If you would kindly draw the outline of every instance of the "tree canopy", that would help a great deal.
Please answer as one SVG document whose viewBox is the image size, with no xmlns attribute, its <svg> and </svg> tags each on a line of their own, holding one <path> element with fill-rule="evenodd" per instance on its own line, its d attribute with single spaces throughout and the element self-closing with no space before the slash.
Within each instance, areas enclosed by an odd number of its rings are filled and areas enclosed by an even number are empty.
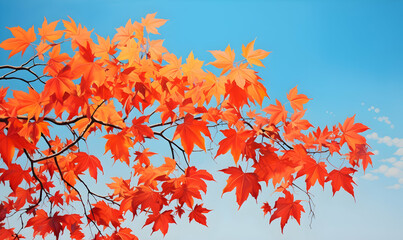
<svg viewBox="0 0 403 240">
<path fill-rule="evenodd" d="M 10 51 L 9 58 L 30 48 L 31 56 L 18 65 L 0 65 L 0 81 L 12 87 L 0 87 L 0 182 L 4 185 L 0 202 L 0 239 L 23 239 L 27 228 L 33 229 L 33 236 L 60 238 L 63 234 L 73 239 L 137 239 L 135 230 L 123 224 L 141 216 L 145 219 L 144 226 L 150 225 L 153 232 L 168 233 L 169 226 L 181 217 L 207 226 L 208 213 L 212 210 L 203 203 L 203 197 L 217 173 L 229 176 L 222 194 L 235 194 L 239 209 L 248 198 L 263 198 L 262 215 L 270 214 L 269 222 L 279 219 L 282 231 L 291 217 L 300 223 L 301 214 L 313 214 L 310 188 L 316 185 L 330 184 L 334 194 L 342 188 L 354 197 L 353 175 L 361 167 L 364 171 L 371 163 L 371 153 L 365 138 L 360 134 L 369 128 L 355 121 L 355 115 L 334 126 L 313 126 L 304 116 L 307 110 L 303 105 L 312 100 L 295 87 L 287 93 L 287 103 L 272 98 L 267 106 L 262 105 L 268 97 L 266 87 L 255 68 L 264 66 L 262 62 L 270 53 L 254 47 L 255 40 L 241 47 L 241 57 L 228 45 L 224 50 L 209 51 L 216 60 L 207 64 L 196 58 L 191 51 L 185 60 L 169 52 L 163 45 L 163 40 L 155 38 L 159 35 L 158 29 L 168 21 L 156 18 L 156 13 L 148 15 L 139 22 L 129 20 L 124 27 L 117 28 L 114 37 L 101 37 L 72 19 L 50 22 L 45 18 L 41 27 L 25 29 L 18 27 L 8 27 L 13 36 L 0 43 L 0 47 Z M 214 158 L 221 155 L 233 159 L 233 164 L 217 172 L 196 168 L 193 152 L 211 152 Z M 103 176 L 113 174 L 113 169 L 105 168 L 105 162 L 114 162 L 121 173 L 105 180 Z M 270 196 L 259 196 L 263 188 L 268 188 L 277 193 Z M 295 191 L 304 193 L 305 199 L 295 199 Z M 99 148 L 90 149 L 90 142 L 96 142 Z"/>
</svg>

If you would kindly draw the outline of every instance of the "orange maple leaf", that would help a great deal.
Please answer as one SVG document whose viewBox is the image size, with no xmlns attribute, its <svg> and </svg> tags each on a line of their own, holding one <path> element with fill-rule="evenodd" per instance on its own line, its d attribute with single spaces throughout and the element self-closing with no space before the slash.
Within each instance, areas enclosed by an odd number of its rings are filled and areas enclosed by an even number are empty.
<svg viewBox="0 0 403 240">
<path fill-rule="evenodd" d="M 38 28 L 38 33 L 41 37 L 41 40 L 48 41 L 52 43 L 57 40 L 61 38 L 63 34 L 63 31 L 57 30 L 55 32 L 55 29 L 59 21 L 55 21 L 48 24 L 46 17 L 45 16 L 42 26 L 42 28 Z"/>
<path fill-rule="evenodd" d="M 271 104 L 267 107 L 262 110 L 266 112 L 266 113 L 271 114 L 270 119 L 270 123 L 275 125 L 279 123 L 280 121 L 285 122 L 287 117 L 287 112 L 285 109 L 284 105 L 282 105 L 280 101 L 276 99 L 276 105 Z"/>
<path fill-rule="evenodd" d="M 115 161 L 118 159 L 123 162 L 123 161 L 127 163 L 129 165 L 130 163 L 129 156 L 129 150 L 133 145 L 133 143 L 130 137 L 125 131 L 122 131 L 117 134 L 109 134 L 104 136 L 104 138 L 108 139 L 105 146 L 105 153 L 109 151 L 111 151 L 112 154 Z"/>
<path fill-rule="evenodd" d="M 239 167 L 230 167 L 225 169 L 219 170 L 225 173 L 230 175 L 227 181 L 227 185 L 223 190 L 223 194 L 226 192 L 230 192 L 236 188 L 237 202 L 240 208 L 245 200 L 248 198 L 249 194 L 253 196 L 256 200 L 261 189 L 261 187 L 258 181 L 258 177 L 256 173 L 244 173 L 240 165 Z"/>
<path fill-rule="evenodd" d="M 225 50 L 226 51 L 221 51 L 217 50 L 211 51 L 210 52 L 216 59 L 215 61 L 207 64 L 208 65 L 212 65 L 218 68 L 219 68 L 223 69 L 221 73 L 222 76 L 224 74 L 233 67 L 233 65 L 235 58 L 235 53 L 232 49 L 231 51 L 229 44 Z"/>
<path fill-rule="evenodd" d="M 147 14 L 145 18 L 142 18 L 142 20 L 141 24 L 145 27 L 147 32 L 155 34 L 159 34 L 158 30 L 156 29 L 158 28 L 166 23 L 169 20 L 161 19 L 156 19 L 155 17 L 156 13 L 152 13 L 154 14 Z"/>
<path fill-rule="evenodd" d="M 228 76 L 229 79 L 235 81 L 235 82 L 240 88 L 244 88 L 246 83 L 251 84 L 253 84 L 252 85 L 256 83 L 258 78 L 254 70 L 247 68 L 247 63 L 243 63 L 245 64 L 240 64 L 239 66 L 232 68 Z"/>
<path fill-rule="evenodd" d="M 298 94 L 297 86 L 292 89 L 291 89 L 289 93 L 287 93 L 287 98 L 290 102 L 291 106 L 295 111 L 298 110 L 302 111 L 303 109 L 303 104 L 306 104 L 310 99 L 306 95 L 302 94 Z"/>
<path fill-rule="evenodd" d="M 184 119 L 184 123 L 178 125 L 175 131 L 173 139 L 181 138 L 181 143 L 187 155 L 190 156 L 193 150 L 195 144 L 202 149 L 205 150 L 205 142 L 204 137 L 200 134 L 202 133 L 211 139 L 210 133 L 207 127 L 207 122 L 203 121 L 195 120 L 191 114 L 187 114 Z"/>
<path fill-rule="evenodd" d="M 18 26 L 18 27 L 7 28 L 11 31 L 12 35 L 13 34 L 14 38 L 11 38 L 7 39 L 1 43 L 0 42 L 0 47 L 6 50 L 11 50 L 11 52 L 9 56 L 9 58 L 18 53 L 22 51 L 22 55 L 23 55 L 25 51 L 30 45 L 30 44 L 36 40 L 36 36 L 34 30 L 34 26 L 33 26 L 27 31 Z"/>
<path fill-rule="evenodd" d="M 254 65 L 264 67 L 264 66 L 261 61 L 263 59 L 267 57 L 267 56 L 271 53 L 261 49 L 253 50 L 255 41 L 254 39 L 253 41 L 249 43 L 246 47 L 243 44 L 242 47 L 242 56 L 245 57 L 245 58 L 251 66 Z"/>
</svg>

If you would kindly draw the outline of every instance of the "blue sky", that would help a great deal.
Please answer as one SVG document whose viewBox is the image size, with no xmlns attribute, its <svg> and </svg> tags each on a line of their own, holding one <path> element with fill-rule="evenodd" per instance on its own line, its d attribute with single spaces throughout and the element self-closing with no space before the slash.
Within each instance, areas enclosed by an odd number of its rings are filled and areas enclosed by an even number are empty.
<svg viewBox="0 0 403 240">
<path fill-rule="evenodd" d="M 189 224 L 186 219 L 171 227 L 165 239 L 304 239 L 399 239 L 403 234 L 401 202 L 403 198 L 403 127 L 400 120 L 403 116 L 403 30 L 401 26 L 403 19 L 403 2 L 398 1 L 201 1 L 1 1 L 0 6 L 0 40 L 10 36 L 6 27 L 20 26 L 26 29 L 32 26 L 39 27 L 42 23 L 44 15 L 50 21 L 70 17 L 102 36 L 113 36 L 116 28 L 125 24 L 129 18 L 138 21 L 147 14 L 157 12 L 157 17 L 169 20 L 159 31 L 167 49 L 178 56 L 187 57 L 192 50 L 196 57 L 207 62 L 214 60 L 208 50 L 223 50 L 229 44 L 240 55 L 242 45 L 256 39 L 255 47 L 272 52 L 264 62 L 266 67 L 258 70 L 265 83 L 270 98 L 284 101 L 289 90 L 297 84 L 300 92 L 314 99 L 307 104 L 307 119 L 319 126 L 332 125 L 356 114 L 356 120 L 371 128 L 367 133 L 369 143 L 376 154 L 373 158 L 373 168 L 369 168 L 365 176 L 362 171 L 356 174 L 356 200 L 344 192 L 337 192 L 334 198 L 328 185 L 323 192 L 321 188 L 313 189 L 316 215 L 310 229 L 308 213 L 303 216 L 300 227 L 295 221 L 290 221 L 282 236 L 278 219 L 269 225 L 268 217 L 264 218 L 259 205 L 251 198 L 238 212 L 233 192 L 221 197 L 221 190 L 225 185 L 224 177 L 218 173 L 217 182 L 209 185 L 209 190 L 205 200 L 205 206 L 213 211 L 208 214 L 208 228 L 194 223 Z M 200 155 L 198 166 L 219 170 L 231 162 L 225 156 L 217 158 L 215 162 Z M 148 226 L 141 230 L 142 223 L 134 223 L 135 232 L 147 239 L 151 230 Z M 0 59 L 5 65 L 8 53 L 0 51 Z M 162 235 L 157 233 L 150 238 L 159 240 Z M 13 57 L 8 63 L 18 62 L 19 57 Z M 271 191 L 260 193 L 269 199 Z"/>
</svg>

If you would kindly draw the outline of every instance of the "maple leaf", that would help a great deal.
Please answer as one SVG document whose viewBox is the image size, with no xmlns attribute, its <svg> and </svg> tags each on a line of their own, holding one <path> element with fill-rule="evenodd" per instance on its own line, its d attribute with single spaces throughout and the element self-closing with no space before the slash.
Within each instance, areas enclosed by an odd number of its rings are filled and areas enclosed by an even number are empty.
<svg viewBox="0 0 403 240">
<path fill-rule="evenodd" d="M 207 64 L 208 65 L 212 65 L 216 67 L 216 68 L 220 68 L 223 69 L 221 73 L 222 76 L 224 74 L 233 67 L 233 65 L 235 58 L 235 54 L 233 50 L 232 51 L 230 47 L 229 44 L 225 50 L 226 51 L 220 51 L 216 50 L 214 51 L 210 51 L 210 52 L 216 59 L 215 61 Z"/>
<path fill-rule="evenodd" d="M 156 29 L 158 28 L 166 23 L 169 20 L 161 19 L 156 19 L 155 17 L 156 13 L 152 13 L 154 14 L 147 14 L 145 18 L 142 18 L 142 20 L 141 24 L 145 27 L 147 32 L 155 34 L 159 34 L 158 30 Z"/>
<path fill-rule="evenodd" d="M 251 66 L 254 65 L 264 67 L 264 66 L 261 61 L 263 59 L 267 57 L 270 53 L 261 49 L 253 50 L 255 41 L 254 39 L 253 41 L 249 43 L 246 47 L 243 44 L 242 47 L 242 55 L 247 61 Z"/>
<path fill-rule="evenodd" d="M 159 212 L 154 213 L 148 216 L 148 217 L 143 227 L 152 223 L 154 223 L 153 227 L 152 228 L 152 232 L 156 232 L 156 231 L 160 230 L 165 237 L 169 227 L 169 223 L 176 223 L 172 214 L 173 210 L 167 210 L 160 214 Z"/>
<path fill-rule="evenodd" d="M 167 205 L 167 201 L 166 198 L 159 193 L 147 186 L 138 186 L 130 198 L 132 211 L 134 214 L 141 205 L 140 210 L 144 211 L 148 209 L 152 209 L 150 210 L 155 213 L 160 211 L 164 205 Z M 121 203 L 124 204 L 124 201 Z"/>
<path fill-rule="evenodd" d="M 14 37 L 15 38 L 11 38 L 4 40 L 1 44 L 0 42 L 0 47 L 6 50 L 12 50 L 9 56 L 9 58 L 16 54 L 20 52 L 22 52 L 22 56 L 23 55 L 25 51 L 30 45 L 30 44 L 36 40 L 36 36 L 34 30 L 34 26 L 33 26 L 27 31 L 18 26 L 18 27 L 7 28 L 11 31 L 11 32 Z"/>
<path fill-rule="evenodd" d="M 202 69 L 203 63 L 204 62 L 199 60 L 196 58 L 195 60 L 194 55 L 192 50 L 191 52 L 186 60 L 186 64 L 183 64 L 182 66 L 182 70 L 185 76 L 187 76 L 190 80 L 191 83 L 195 83 L 202 80 L 203 77 L 205 73 Z"/>
<path fill-rule="evenodd" d="M 242 152 L 245 147 L 246 140 L 251 137 L 252 137 L 253 133 L 252 131 L 246 130 L 237 131 L 233 129 L 229 129 L 227 130 L 221 130 L 221 132 L 225 135 L 223 136 L 227 137 L 219 142 L 219 146 L 220 146 L 215 157 L 215 158 L 220 155 L 227 153 L 231 148 L 231 153 L 234 159 L 236 165 Z"/>
<path fill-rule="evenodd" d="M 97 222 L 97 224 L 105 226 L 104 227 L 104 229 L 108 227 L 110 223 L 116 228 L 121 225 L 119 219 L 123 218 L 122 217 L 118 210 L 110 207 L 110 206 L 103 201 L 100 201 L 95 204 L 92 204 L 93 206 L 91 210 L 91 213 L 87 216 L 91 219 Z"/>
<path fill-rule="evenodd" d="M 111 239 L 116 240 L 138 240 L 138 238 L 134 235 L 131 232 L 133 231 L 129 228 L 119 228 L 119 231 L 114 232 L 111 236 Z"/>
<path fill-rule="evenodd" d="M 150 157 L 156 154 L 156 153 L 149 151 L 149 148 L 147 148 L 140 152 L 138 151 L 135 152 L 136 157 L 135 160 L 138 160 L 140 163 L 146 165 L 144 166 L 148 166 L 150 165 L 150 161 L 149 157 Z"/>
<path fill-rule="evenodd" d="M 47 73 L 52 76 L 56 76 L 65 66 L 63 63 L 70 59 L 69 55 L 66 53 L 64 53 L 60 54 L 60 43 L 52 48 L 52 51 L 49 52 L 49 56 L 50 58 L 47 63 L 43 71 L 44 74 L 48 74 Z"/>
<path fill-rule="evenodd" d="M 54 94 L 55 94 L 57 100 L 61 101 L 62 102 L 66 93 L 69 94 L 73 93 L 75 87 L 74 83 L 71 78 L 72 78 L 70 70 L 72 70 L 71 69 L 70 65 L 66 65 L 66 66 L 58 71 L 57 76 L 54 77 L 50 79 L 46 82 L 45 87 L 43 93 L 46 96 L 50 96 Z"/>
<path fill-rule="evenodd" d="M 306 175 L 306 180 L 305 178 L 307 189 L 309 191 L 310 187 L 315 185 L 316 181 L 318 181 L 320 185 L 324 188 L 325 177 L 329 176 L 328 175 L 326 168 L 326 163 L 322 162 L 317 163 L 314 159 L 310 158 L 308 158 L 305 162 L 303 168 L 298 172 L 297 177 L 297 178 L 301 176 Z"/>
<path fill-rule="evenodd" d="M 225 169 L 219 170 L 225 173 L 230 175 L 227 181 L 227 185 L 223 190 L 223 194 L 226 192 L 230 192 L 236 188 L 237 202 L 240 208 L 245 200 L 248 198 L 249 194 L 253 196 L 256 200 L 261 189 L 261 187 L 258 181 L 258 176 L 254 173 L 244 173 L 240 165 L 239 167 L 230 167 Z"/>
<path fill-rule="evenodd" d="M 287 93 L 287 98 L 290 102 L 291 106 L 294 110 L 294 111 L 298 110 L 302 111 L 303 109 L 303 104 L 306 104 L 310 99 L 306 95 L 302 94 L 298 94 L 297 86 L 296 86 Z"/>
<path fill-rule="evenodd" d="M 31 144 L 23 137 L 22 137 L 18 134 L 12 131 L 8 131 L 6 136 L 1 130 L 0 135 L 0 154 L 3 161 L 9 167 L 13 159 L 15 152 L 16 149 L 21 149 L 32 150 L 33 148 Z"/>
<path fill-rule="evenodd" d="M 116 28 L 117 32 L 115 35 L 112 40 L 113 43 L 119 42 L 119 45 L 123 46 L 124 45 L 131 39 L 135 37 L 133 34 L 137 31 L 137 32 L 140 31 L 142 32 L 143 27 L 137 22 L 131 23 L 131 19 L 129 19 L 125 26 L 126 27 L 119 27 L 117 30 Z"/>
<path fill-rule="evenodd" d="M 271 104 L 267 107 L 262 110 L 271 115 L 270 120 L 270 124 L 272 124 L 277 125 L 280 121 L 285 122 L 287 117 L 287 112 L 285 109 L 284 105 L 280 104 L 282 103 L 276 99 L 276 105 Z"/>
<path fill-rule="evenodd" d="M 350 168 L 345 167 L 340 170 L 336 170 L 331 171 L 326 179 L 326 182 L 331 181 L 333 195 L 342 188 L 349 193 L 354 197 L 354 192 L 353 185 L 351 184 L 355 184 L 351 175 L 355 173 L 357 170 Z"/>
<path fill-rule="evenodd" d="M 260 208 L 263 210 L 264 214 L 264 216 L 268 213 L 272 214 L 271 213 L 272 209 L 273 210 L 269 204 L 267 203 L 269 202 L 264 202 L 263 206 Z"/>
<path fill-rule="evenodd" d="M 212 211 L 203 207 L 203 204 L 196 204 L 192 211 L 189 215 L 189 221 L 190 223 L 193 219 L 194 220 L 199 223 L 206 226 L 207 227 L 206 221 L 207 219 L 205 215 L 204 214 L 209 212 Z"/>
<path fill-rule="evenodd" d="M 285 194 L 285 197 L 280 197 L 276 202 L 274 208 L 276 209 L 272 215 L 270 219 L 270 223 L 274 220 L 278 218 L 281 218 L 281 224 L 282 233 L 286 223 L 287 223 L 290 217 L 293 217 L 300 225 L 301 212 L 305 212 L 303 206 L 300 204 L 301 200 L 298 200 L 294 201 L 294 196 L 289 192 L 285 190 L 285 191 L 282 192 Z"/>
<path fill-rule="evenodd" d="M 300 163 L 300 160 L 295 158 L 290 157 L 288 154 L 285 154 L 279 158 L 276 152 L 278 150 L 269 146 L 266 146 L 260 150 L 261 155 L 258 161 L 255 161 L 253 167 L 260 181 L 265 181 L 267 186 L 269 180 L 272 180 L 273 186 L 281 182 L 283 178 L 289 179 L 296 170 Z"/>
<path fill-rule="evenodd" d="M 91 34 L 92 30 L 88 31 L 86 27 L 82 27 L 80 23 L 78 26 L 77 26 L 74 20 L 70 17 L 69 16 L 70 22 L 68 21 L 62 20 L 63 23 L 65 28 L 64 33 L 65 31 L 65 37 L 66 39 L 71 38 L 71 41 L 72 49 L 76 49 L 79 45 L 85 45 L 90 42 L 92 43 Z"/>
<path fill-rule="evenodd" d="M 31 170 L 30 169 L 24 170 L 23 170 L 19 164 L 10 164 L 9 166 L 8 164 L 8 169 L 3 172 L 2 171 L 3 169 L 0 170 L 1 175 L 0 176 L 0 182 L 5 183 L 5 181 L 9 181 L 10 187 L 14 192 L 21 183 L 24 179 L 27 183 L 32 183 L 32 178 L 30 174 Z"/>
<path fill-rule="evenodd" d="M 44 59 L 43 53 L 44 55 L 52 46 L 48 44 L 45 42 L 41 41 L 39 45 L 36 48 L 38 58 L 43 61 Z"/>
<path fill-rule="evenodd" d="M 62 196 L 64 195 L 59 192 L 61 191 L 57 191 L 54 195 L 49 198 L 49 200 L 53 205 L 54 206 L 62 206 L 64 201 L 63 200 Z"/>
<path fill-rule="evenodd" d="M 178 178 L 172 181 L 173 185 L 173 190 L 170 190 L 174 193 L 172 194 L 171 201 L 177 198 L 180 204 L 186 204 L 188 207 L 193 208 L 193 204 L 194 202 L 193 198 L 201 199 L 200 191 L 206 193 L 207 189 L 207 185 L 204 180 L 210 181 L 214 181 L 213 176 L 205 170 L 199 170 L 195 167 L 189 167 L 185 170 L 185 174 Z M 164 191 L 167 192 L 166 189 L 172 186 L 167 187 L 167 183 L 164 184 L 163 185 Z"/>
<path fill-rule="evenodd" d="M 202 133 L 211 139 L 210 133 L 207 127 L 207 122 L 203 121 L 195 120 L 191 114 L 187 114 L 184 119 L 183 123 L 178 125 L 175 131 L 174 135 L 173 140 L 181 138 L 181 143 L 187 155 L 190 156 L 193 150 L 195 144 L 202 149 L 205 150 L 205 142 L 204 137 L 200 134 Z"/>
<path fill-rule="evenodd" d="M 61 226 L 64 220 L 64 216 L 60 215 L 59 216 L 57 211 L 54 215 L 50 217 L 44 210 L 40 209 L 36 211 L 35 216 L 28 220 L 27 225 L 25 226 L 29 227 L 32 226 L 34 230 L 34 237 L 39 234 L 40 235 L 44 238 L 49 233 L 53 233 L 56 237 L 56 239 L 59 239 L 60 232 L 63 232 L 65 226 Z"/>
<path fill-rule="evenodd" d="M 361 144 L 366 144 L 366 141 L 364 137 L 358 134 L 358 133 L 363 132 L 369 129 L 368 127 L 360 123 L 354 123 L 354 122 L 355 114 L 353 117 L 347 118 L 343 124 L 343 125 L 339 124 L 339 128 L 343 133 L 340 141 L 340 145 L 343 145 L 345 141 L 354 151 L 356 149 L 356 145 Z"/>
<path fill-rule="evenodd" d="M 235 82 L 240 88 L 244 88 L 246 83 L 251 84 L 252 84 L 256 83 L 258 78 L 256 75 L 254 70 L 247 68 L 247 64 L 245 62 L 244 64 L 240 64 L 239 66 L 232 68 L 228 76 L 229 79 L 235 81 Z"/>
<path fill-rule="evenodd" d="M 92 155 L 88 155 L 87 153 L 83 152 L 82 152 L 75 153 L 75 157 L 76 156 L 72 162 L 72 163 L 76 164 L 75 168 L 74 170 L 77 175 L 87 170 L 88 168 L 91 177 L 93 177 L 96 181 L 97 179 L 97 171 L 98 169 L 103 172 L 103 168 L 100 161 L 96 156 Z"/>
<path fill-rule="evenodd" d="M 368 164 L 371 164 L 372 167 L 372 164 L 371 155 L 374 155 L 374 153 L 368 151 L 368 145 L 363 144 L 357 145 L 356 144 L 356 149 L 351 151 L 350 152 L 348 155 L 349 161 L 352 166 L 358 166 L 359 164 L 358 160 L 362 160 L 362 164 L 364 172 L 368 166 Z"/>
<path fill-rule="evenodd" d="M 63 34 L 63 31 L 57 30 L 55 32 L 55 29 L 59 20 L 57 21 L 52 22 L 48 24 L 46 17 L 45 16 L 42 26 L 42 28 L 38 28 L 38 33 L 41 37 L 41 40 L 48 41 L 52 43 L 57 40 L 61 38 Z"/>
<path fill-rule="evenodd" d="M 322 146 L 327 147 L 329 143 L 328 144 L 328 139 L 329 139 L 332 132 L 329 132 L 327 125 L 323 130 L 323 131 L 318 127 L 316 132 L 314 132 L 314 136 L 316 137 L 315 142 L 316 143 L 318 144 L 318 150 L 321 151 L 322 147 Z"/>
<path fill-rule="evenodd" d="M 17 210 L 17 211 L 23 207 L 24 207 L 27 202 L 32 204 L 33 202 L 34 204 L 33 194 L 37 191 L 33 188 L 30 188 L 26 189 L 19 187 L 18 187 L 8 196 L 11 197 L 15 197 L 16 199 L 13 205 L 13 209 Z"/>
<path fill-rule="evenodd" d="M 28 118 L 28 119 L 35 118 L 35 120 L 38 120 L 40 114 L 41 114 L 43 107 L 41 95 L 33 89 L 29 88 L 29 93 L 28 93 L 21 91 L 13 91 L 13 94 L 14 98 L 10 100 L 10 104 L 14 105 L 15 108 L 18 114 L 22 115 L 27 114 Z"/>
<path fill-rule="evenodd" d="M 166 48 L 162 46 L 163 42 L 163 40 L 153 40 L 149 42 L 149 47 L 148 49 L 151 59 L 154 59 L 161 63 L 162 61 L 162 57 L 164 53 L 168 52 Z"/>
<path fill-rule="evenodd" d="M 107 143 L 105 145 L 105 152 L 104 154 L 110 150 L 112 154 L 115 161 L 118 159 L 123 162 L 123 161 L 127 163 L 129 165 L 130 161 L 129 160 L 129 148 L 133 146 L 133 143 L 129 135 L 124 131 L 122 131 L 117 134 L 109 134 L 104 136 L 104 138 L 108 139 Z"/>
<path fill-rule="evenodd" d="M 115 49 L 116 45 L 113 45 L 111 44 L 109 36 L 105 39 L 102 37 L 98 35 L 97 36 L 99 45 L 94 45 L 94 54 L 95 56 L 105 60 L 109 60 L 109 55 L 112 55 L 116 53 L 117 52 Z"/>
<path fill-rule="evenodd" d="M 175 215 L 176 213 L 179 217 L 180 219 L 181 217 L 185 212 L 185 210 L 184 210 L 182 205 L 177 205 L 175 208 Z"/>
<path fill-rule="evenodd" d="M 120 197 L 124 197 L 131 191 L 130 184 L 130 179 L 126 180 L 122 179 L 124 178 L 117 177 L 113 177 L 111 178 L 114 182 L 115 183 L 106 184 L 110 189 L 114 190 L 114 191 L 113 195 L 117 195 Z M 118 200 L 117 198 L 116 200 Z"/>
</svg>

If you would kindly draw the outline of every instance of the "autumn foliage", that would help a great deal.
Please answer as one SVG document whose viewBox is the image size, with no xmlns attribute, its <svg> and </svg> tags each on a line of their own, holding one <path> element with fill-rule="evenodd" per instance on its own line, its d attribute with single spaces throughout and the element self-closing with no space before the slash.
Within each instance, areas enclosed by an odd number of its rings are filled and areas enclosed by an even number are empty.
<svg viewBox="0 0 403 240">
<path fill-rule="evenodd" d="M 329 127 L 314 127 L 304 116 L 307 110 L 303 105 L 311 100 L 295 87 L 286 94 L 287 102 L 268 98 L 266 88 L 255 67 L 264 67 L 262 61 L 270 53 L 254 47 L 255 40 L 242 47 L 242 55 L 237 57 L 230 45 L 223 51 L 210 51 L 215 60 L 209 63 L 198 60 L 191 51 L 187 58 L 177 57 L 163 46 L 163 40 L 154 38 L 166 20 L 156 18 L 156 14 L 149 14 L 139 22 L 128 21 L 124 27 L 118 27 L 114 36 L 105 38 L 94 33 L 72 19 L 50 22 L 46 18 L 39 28 L 32 27 L 26 30 L 20 27 L 8 28 L 13 36 L 0 42 L 0 47 L 10 51 L 9 58 L 19 53 L 32 55 L 19 66 L 6 65 L 0 66 L 0 153 L 1 157 L 0 170 L 1 193 L 0 214 L 0 239 L 24 238 L 26 228 L 32 228 L 34 236 L 59 238 L 63 235 L 73 239 L 137 239 L 136 230 L 124 224 L 140 217 L 152 232 L 168 233 L 169 227 L 181 217 L 207 226 L 210 209 L 202 201 L 209 184 L 213 184 L 217 175 L 228 177 L 222 194 L 235 194 L 239 209 L 250 196 L 263 203 L 261 215 L 270 215 L 270 223 L 279 219 L 282 231 L 291 217 L 300 223 L 301 215 L 310 211 L 312 186 L 330 184 L 334 194 L 342 189 L 354 197 L 353 175 L 360 166 L 365 170 L 371 162 L 371 153 L 364 137 L 360 134 L 369 128 L 355 121 L 354 116 L 348 117 L 343 123 Z M 210 151 L 218 162 L 220 158 L 233 158 L 233 164 L 220 171 L 211 172 L 196 167 L 195 152 Z M 120 174 L 104 179 L 115 170 L 104 166 L 112 161 Z M 272 190 L 272 195 L 259 195 L 264 187 Z M 97 142 L 97 149 L 88 147 L 92 141 Z M 207 156 L 203 161 L 213 161 Z M 271 103 L 263 106 L 263 101 Z"/>
</svg>

